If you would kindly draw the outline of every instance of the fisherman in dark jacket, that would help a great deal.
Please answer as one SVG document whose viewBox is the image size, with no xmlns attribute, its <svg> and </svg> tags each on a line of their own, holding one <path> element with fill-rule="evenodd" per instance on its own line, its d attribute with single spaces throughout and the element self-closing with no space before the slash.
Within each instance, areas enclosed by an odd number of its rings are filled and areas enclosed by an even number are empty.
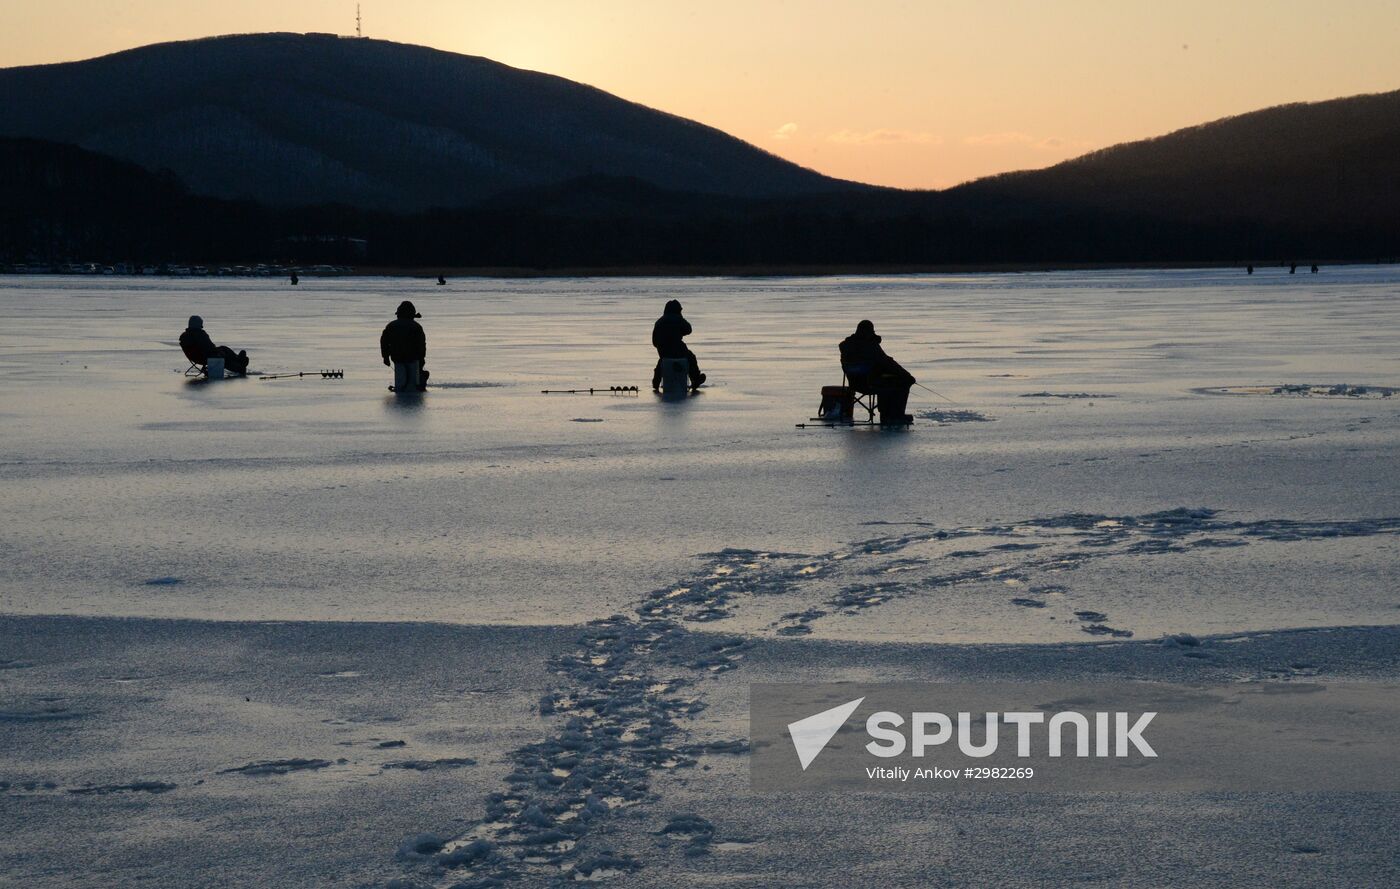
<svg viewBox="0 0 1400 889">
<path fill-rule="evenodd" d="M 415 319 L 421 317 L 411 301 L 403 301 L 396 310 L 396 319 L 385 326 L 380 339 L 381 353 L 385 366 L 391 366 L 391 360 L 395 369 L 396 391 L 404 391 L 410 388 L 425 392 L 429 373 L 423 367 L 426 357 L 426 337 L 422 327 Z M 405 385 L 398 385 L 401 380 Z"/>
<path fill-rule="evenodd" d="M 202 366 L 211 358 L 224 358 L 226 369 L 240 375 L 245 375 L 249 364 L 249 359 L 245 351 L 236 352 L 227 346 L 216 346 L 204 328 L 203 319 L 197 314 L 189 317 L 187 329 L 179 336 L 179 343 L 186 356 L 193 362 Z"/>
<path fill-rule="evenodd" d="M 884 352 L 880 345 L 882 338 L 876 334 L 873 323 L 868 320 L 861 320 L 854 333 L 841 342 L 839 347 L 842 367 L 850 386 L 862 394 L 877 393 L 881 424 L 911 424 L 913 417 L 905 413 L 910 388 L 916 381 L 912 375 Z"/>
<path fill-rule="evenodd" d="M 696 357 L 684 342 L 684 337 L 692 333 L 692 326 L 682 315 L 682 306 L 678 300 L 672 299 L 665 304 L 663 315 L 655 322 L 652 335 L 652 342 L 658 353 L 659 359 L 653 374 L 652 387 L 654 391 L 659 390 L 662 378 L 662 360 L 670 358 L 683 358 L 688 360 L 688 374 L 692 389 L 698 389 L 706 379 L 706 375 L 700 372 Z"/>
</svg>

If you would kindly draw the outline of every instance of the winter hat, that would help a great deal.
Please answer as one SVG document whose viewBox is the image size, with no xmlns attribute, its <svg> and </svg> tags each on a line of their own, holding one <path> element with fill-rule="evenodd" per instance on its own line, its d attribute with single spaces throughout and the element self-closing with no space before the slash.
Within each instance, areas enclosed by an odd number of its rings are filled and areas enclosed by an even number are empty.
<svg viewBox="0 0 1400 889">
<path fill-rule="evenodd" d="M 682 311 L 681 303 L 676 299 L 672 299 L 666 303 L 664 311 L 668 314 L 680 314 Z"/>
<path fill-rule="evenodd" d="M 874 335 L 875 331 L 873 323 L 869 320 L 863 320 L 858 323 L 856 330 L 858 334 Z"/>
<path fill-rule="evenodd" d="M 421 314 L 417 313 L 414 304 L 410 301 L 405 300 L 401 302 L 396 311 L 396 316 L 400 318 L 421 318 Z"/>
<path fill-rule="evenodd" d="M 201 316 L 195 315 L 191 315 L 188 322 L 188 327 L 192 329 L 203 329 L 203 320 Z"/>
</svg>

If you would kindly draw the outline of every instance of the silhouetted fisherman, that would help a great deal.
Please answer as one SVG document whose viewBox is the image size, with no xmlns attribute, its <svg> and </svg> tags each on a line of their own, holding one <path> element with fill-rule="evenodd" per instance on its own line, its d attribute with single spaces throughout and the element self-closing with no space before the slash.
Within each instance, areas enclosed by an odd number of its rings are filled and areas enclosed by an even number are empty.
<svg viewBox="0 0 1400 889">
<path fill-rule="evenodd" d="M 1319 272 L 1319 267 L 1316 263 L 1311 266 L 1311 273 L 1315 274 Z"/>
<path fill-rule="evenodd" d="M 682 306 L 678 300 L 672 299 L 665 304 L 663 315 L 655 322 L 652 335 L 652 342 L 658 353 L 659 359 L 653 374 L 652 387 L 654 391 L 659 391 L 662 379 L 662 361 L 666 359 L 685 358 L 688 362 L 688 375 L 692 389 L 697 389 L 706 381 L 706 375 L 699 370 L 697 358 L 684 342 L 684 337 L 692 333 L 692 326 L 682 315 Z"/>
<path fill-rule="evenodd" d="M 415 319 L 421 317 L 411 301 L 403 301 L 396 310 L 396 319 L 385 326 L 380 339 L 381 353 L 385 366 L 393 366 L 395 371 L 395 392 L 401 392 L 410 390 L 425 391 L 429 374 L 423 366 L 426 358 L 426 337 L 422 327 Z"/>
<path fill-rule="evenodd" d="M 446 282 L 445 276 L 439 275 L 437 281 L 437 285 L 446 285 L 447 281 Z"/>
<path fill-rule="evenodd" d="M 877 393 L 881 424 L 907 424 L 913 421 L 913 417 L 905 413 L 909 392 L 916 379 L 905 369 L 885 353 L 880 345 L 882 338 L 876 334 L 873 323 L 868 320 L 861 320 L 854 333 L 841 342 L 839 347 L 842 367 L 849 385 L 862 394 Z"/>
<path fill-rule="evenodd" d="M 245 375 L 250 361 L 245 351 L 236 352 L 228 346 L 216 346 L 204 327 L 203 319 L 196 314 L 189 317 L 187 329 L 179 336 L 179 343 L 187 358 L 202 367 L 212 358 L 220 358 L 224 360 L 226 369 L 234 373 Z"/>
<path fill-rule="evenodd" d="M 1290 264 L 1289 273 L 1291 275 L 1296 273 L 1296 267 L 1297 267 L 1296 263 L 1292 263 L 1294 264 Z"/>
<path fill-rule="evenodd" d="M 290 277 L 290 284 L 294 286 L 299 285 L 299 279 L 298 274 L 292 273 Z"/>
<path fill-rule="evenodd" d="M 1250 263 L 1247 267 L 1247 274 L 1252 275 L 1254 272 L 1254 266 Z"/>
</svg>

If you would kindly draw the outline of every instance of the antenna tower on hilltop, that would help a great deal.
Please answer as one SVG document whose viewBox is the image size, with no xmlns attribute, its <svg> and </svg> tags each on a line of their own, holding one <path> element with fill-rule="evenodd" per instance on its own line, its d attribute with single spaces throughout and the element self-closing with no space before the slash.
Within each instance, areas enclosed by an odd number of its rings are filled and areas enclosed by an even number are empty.
<svg viewBox="0 0 1400 889">
<path fill-rule="evenodd" d="M 363 38 L 362 28 L 361 11 L 360 4 L 357 2 L 356 11 L 356 34 L 357 38 Z"/>
</svg>

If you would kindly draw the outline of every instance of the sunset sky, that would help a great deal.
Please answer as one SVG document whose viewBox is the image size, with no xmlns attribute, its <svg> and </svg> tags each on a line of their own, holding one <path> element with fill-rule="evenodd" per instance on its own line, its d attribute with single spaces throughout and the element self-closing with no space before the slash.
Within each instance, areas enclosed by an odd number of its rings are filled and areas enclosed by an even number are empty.
<svg viewBox="0 0 1400 889">
<path fill-rule="evenodd" d="M 1046 165 L 1097 148 L 1275 104 L 1400 89 L 1400 6 L 1394 0 L 1150 2 L 1111 0 L 901 2 L 897 0 L 649 0 L 364 0 L 365 35 L 480 56 L 589 83 L 629 99 L 713 125 L 796 162 L 835 176 L 904 187 L 941 187 L 996 172 Z M 227 33 L 270 31 L 354 32 L 354 0 L 0 0 L 0 67 L 81 59 L 149 43 Z"/>
</svg>

